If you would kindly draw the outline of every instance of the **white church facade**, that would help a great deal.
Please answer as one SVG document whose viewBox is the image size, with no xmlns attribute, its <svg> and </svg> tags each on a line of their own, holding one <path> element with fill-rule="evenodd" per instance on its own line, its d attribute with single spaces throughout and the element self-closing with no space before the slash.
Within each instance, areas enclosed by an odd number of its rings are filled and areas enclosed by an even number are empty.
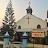
<svg viewBox="0 0 48 48">
<path fill-rule="evenodd" d="M 31 31 L 32 32 L 33 31 L 32 35 L 33 37 L 30 38 L 35 38 L 34 40 L 35 40 L 35 42 L 39 42 L 39 43 L 42 43 L 42 41 L 41 40 L 43 40 L 43 42 L 45 42 L 45 38 L 38 38 L 38 37 L 46 37 L 44 36 L 44 31 L 46 36 L 46 32 L 47 32 L 47 21 L 46 20 L 45 21 L 35 16 L 35 15 L 32 14 L 32 9 L 29 4 L 29 7 L 26 9 L 27 10 L 27 15 L 24 16 L 24 17 L 21 18 L 19 21 L 16 22 L 17 27 L 16 27 L 16 37 L 19 37 L 18 39 L 16 38 L 16 40 L 19 40 L 19 39 L 22 40 L 20 39 L 23 33 L 22 32 L 30 32 Z M 35 34 L 35 36 L 34 36 L 34 34 L 33 34 L 34 32 L 37 33 L 37 35 Z M 34 37 L 36 36 L 37 38 Z M 31 33 L 30 33 L 31 36 Z M 39 32 L 41 32 L 39 33 Z M 29 39 L 28 39 L 29 40 Z"/>
<path fill-rule="evenodd" d="M 29 14 L 25 15 L 27 16 L 21 17 L 23 18 L 18 21 L 17 22 L 17 28 L 18 30 L 20 25 L 21 29 L 37 29 L 39 25 L 41 29 L 43 29 L 47 28 L 47 22 L 33 15 Z"/>
<path fill-rule="evenodd" d="M 26 15 L 23 17 L 18 21 L 17 21 L 16 25 L 17 23 L 17 28 L 15 29 L 38 29 L 38 28 L 42 29 L 46 29 L 47 27 L 47 21 L 45 19 L 45 21 L 33 15 L 32 14 L 32 8 L 30 6 L 26 9 L 27 11 L 27 15 Z"/>
</svg>

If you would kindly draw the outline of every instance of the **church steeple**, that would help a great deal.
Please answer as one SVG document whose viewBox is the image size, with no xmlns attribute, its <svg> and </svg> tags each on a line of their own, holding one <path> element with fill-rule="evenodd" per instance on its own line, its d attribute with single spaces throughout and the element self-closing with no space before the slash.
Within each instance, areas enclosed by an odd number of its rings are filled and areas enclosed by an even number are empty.
<svg viewBox="0 0 48 48">
<path fill-rule="evenodd" d="M 27 10 L 27 15 L 28 13 L 32 14 L 32 8 L 30 6 L 31 1 L 30 3 L 29 1 L 29 7 L 25 10 Z"/>
</svg>

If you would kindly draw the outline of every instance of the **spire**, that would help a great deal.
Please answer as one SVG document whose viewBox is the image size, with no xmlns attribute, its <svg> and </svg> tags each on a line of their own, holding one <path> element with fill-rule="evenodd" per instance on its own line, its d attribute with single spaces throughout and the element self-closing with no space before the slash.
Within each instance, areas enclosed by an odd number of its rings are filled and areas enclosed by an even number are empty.
<svg viewBox="0 0 48 48">
<path fill-rule="evenodd" d="M 27 10 L 27 15 L 28 13 L 32 14 L 32 8 L 30 6 L 31 1 L 30 3 L 29 1 L 29 7 L 25 10 Z"/>
</svg>

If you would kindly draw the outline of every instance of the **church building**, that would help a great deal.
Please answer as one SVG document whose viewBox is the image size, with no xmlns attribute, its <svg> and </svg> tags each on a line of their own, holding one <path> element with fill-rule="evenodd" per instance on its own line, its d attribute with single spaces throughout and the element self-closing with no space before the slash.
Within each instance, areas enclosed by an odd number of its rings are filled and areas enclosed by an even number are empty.
<svg viewBox="0 0 48 48">
<path fill-rule="evenodd" d="M 27 15 L 26 15 L 23 17 L 21 17 L 23 18 L 18 21 L 17 22 L 17 29 L 39 29 L 37 28 L 43 29 L 47 28 L 47 23 L 45 19 L 45 21 L 39 18 L 32 14 L 32 8 L 30 6 L 26 9 L 27 11 Z"/>
<path fill-rule="evenodd" d="M 24 16 L 21 19 L 16 22 L 17 27 L 16 27 L 16 37 L 18 37 L 18 41 L 19 39 L 22 40 L 20 39 L 23 33 L 23 32 L 27 32 L 28 35 L 29 36 L 29 38 L 31 37 L 31 38 L 34 38 L 34 41 L 35 43 L 42 43 L 43 40 L 45 39 L 44 37 L 45 37 L 44 32 L 46 32 L 46 29 L 47 29 L 47 21 L 46 20 L 45 21 L 37 17 L 35 15 L 32 14 L 33 11 L 32 11 L 32 9 L 29 4 L 29 7 L 26 10 L 27 11 L 27 14 Z M 33 41 L 33 39 L 29 41 Z M 31 35 L 31 33 L 33 34 Z M 37 34 L 35 34 L 36 32 Z M 29 39 L 28 39 L 29 40 Z M 42 40 L 42 41 L 41 40 Z"/>
</svg>

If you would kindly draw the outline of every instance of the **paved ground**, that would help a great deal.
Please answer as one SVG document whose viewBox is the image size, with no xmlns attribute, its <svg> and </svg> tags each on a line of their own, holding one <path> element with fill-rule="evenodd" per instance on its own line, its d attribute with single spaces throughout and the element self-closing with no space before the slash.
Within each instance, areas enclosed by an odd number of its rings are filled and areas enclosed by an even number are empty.
<svg viewBox="0 0 48 48">
<path fill-rule="evenodd" d="M 29 44 L 28 42 L 27 47 L 33 47 L 33 46 L 37 48 L 48 48 L 48 45 L 47 45 L 35 44 L 34 45 L 30 43 Z M 9 44 L 12 46 L 10 47 L 15 47 L 19 48 L 22 47 L 22 42 L 14 42 L 15 44 L 10 43 L 12 44 Z M 0 44 L 4 44 L 4 42 L 2 41 L 0 41 Z M 18 43 L 19 43 L 19 44 L 18 45 Z"/>
<path fill-rule="evenodd" d="M 34 44 L 29 43 L 28 42 L 27 47 L 33 47 L 33 46 L 37 48 L 48 48 L 48 45 L 36 44 L 32 45 Z M 21 42 L 15 42 L 17 43 L 21 43 L 21 44 L 12 44 L 10 45 L 18 48 L 21 48 L 19 47 L 23 45 L 22 44 Z"/>
<path fill-rule="evenodd" d="M 32 45 L 34 44 L 27 44 L 28 47 L 33 47 L 33 46 L 37 48 L 48 48 L 48 45 L 46 45 L 36 44 Z"/>
<path fill-rule="evenodd" d="M 13 42 L 12 44 L 11 42 L 11 47 L 15 47 L 19 48 L 22 47 L 22 42 Z"/>
</svg>

